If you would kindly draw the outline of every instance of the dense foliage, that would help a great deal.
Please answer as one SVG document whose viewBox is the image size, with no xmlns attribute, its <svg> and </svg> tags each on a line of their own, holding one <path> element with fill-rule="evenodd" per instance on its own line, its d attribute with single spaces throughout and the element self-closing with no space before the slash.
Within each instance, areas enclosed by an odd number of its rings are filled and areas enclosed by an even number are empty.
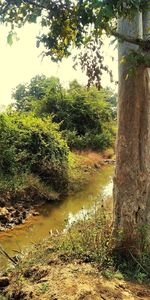
<svg viewBox="0 0 150 300">
<path fill-rule="evenodd" d="M 53 77 L 49 78 L 42 76 L 37 76 L 32 79 L 30 83 L 25 85 L 20 85 L 14 90 L 13 95 L 16 101 L 15 107 L 19 111 L 33 111 L 40 116 L 47 116 L 51 115 L 53 117 L 53 121 L 60 124 L 60 128 L 63 132 L 63 136 L 67 139 L 68 144 L 71 148 L 80 149 L 89 148 L 95 150 L 102 150 L 112 145 L 114 140 L 114 133 L 113 126 L 116 110 L 116 99 L 109 89 L 98 91 L 94 86 L 87 90 L 87 89 L 79 84 L 76 80 L 70 83 L 69 89 L 65 90 L 61 85 L 58 78 Z"/>
<path fill-rule="evenodd" d="M 62 89 L 58 78 L 54 77 L 48 78 L 46 76 L 42 75 L 38 75 L 34 77 L 33 77 L 29 83 L 23 84 L 19 84 L 14 90 L 12 94 L 12 97 L 16 100 L 15 105 L 16 110 L 22 112 L 32 111 L 35 110 L 35 109 L 38 104 L 39 100 L 43 99 L 48 93 L 51 93 L 53 97 L 58 92 L 60 93 Z"/>
<path fill-rule="evenodd" d="M 54 77 L 48 78 L 43 75 L 32 78 L 29 83 L 19 85 L 14 89 L 13 94 L 15 102 L 6 112 L 0 114 L 0 173 L 1 191 L 13 189 L 16 193 L 17 188 L 28 186 L 30 184 L 36 188 L 37 184 L 43 187 L 45 192 L 47 186 L 56 191 L 66 193 L 69 182 L 68 175 L 70 171 L 70 161 L 69 148 L 82 150 L 87 149 L 92 149 L 100 151 L 105 149 L 109 146 L 112 146 L 114 141 L 114 131 L 116 100 L 109 89 L 99 91 L 94 87 L 88 89 L 81 85 L 76 81 L 71 82 L 67 90 L 61 86 L 59 79 Z"/>
<path fill-rule="evenodd" d="M 150 48 L 149 41 L 144 41 L 142 38 L 136 39 L 120 35 L 117 30 L 117 18 L 123 16 L 131 19 L 139 11 L 146 9 L 149 4 L 149 0 L 129 0 L 125 1 L 121 0 L 93 0 L 74 1 L 68 0 L 61 1 L 51 0 L 14 0 L 5 0 L 0 2 L 0 22 L 12 25 L 7 39 L 9 44 L 12 44 L 13 40 L 16 36 L 16 30 L 26 23 L 34 23 L 38 22 L 41 28 L 40 33 L 37 39 L 37 48 L 42 43 L 45 48 L 45 55 L 49 56 L 54 61 L 61 61 L 63 57 L 68 57 L 71 53 L 72 48 L 84 49 L 84 51 L 80 53 L 77 60 L 89 78 L 88 85 L 94 82 L 100 89 L 101 85 L 101 77 L 102 71 L 106 71 L 110 73 L 109 67 L 104 64 L 104 55 L 102 50 L 103 40 L 102 36 L 105 33 L 108 37 L 113 36 L 122 41 L 127 41 L 133 44 L 138 44 L 141 48 L 140 50 Z"/>
<path fill-rule="evenodd" d="M 67 177 L 68 148 L 66 144 L 58 130 L 58 125 L 52 122 L 50 117 L 41 119 L 31 114 L 22 114 L 14 113 L 9 115 L 5 114 L 0 114 L 0 164 L 1 174 L 6 176 L 25 173 L 26 172 L 31 172 L 37 175 L 45 182 L 49 182 L 54 187 L 61 188 L 65 188 L 65 184 Z"/>
</svg>

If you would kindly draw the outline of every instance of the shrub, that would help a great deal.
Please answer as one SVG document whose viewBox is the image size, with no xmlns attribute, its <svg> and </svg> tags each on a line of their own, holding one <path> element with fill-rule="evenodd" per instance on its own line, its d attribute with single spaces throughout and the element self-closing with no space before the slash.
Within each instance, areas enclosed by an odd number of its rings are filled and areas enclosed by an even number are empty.
<svg viewBox="0 0 150 300">
<path fill-rule="evenodd" d="M 63 140 L 57 124 L 53 123 L 51 117 L 41 119 L 32 114 L 22 114 L 14 113 L 10 115 L 4 114 L 0 115 L 0 166 L 2 174 L 10 174 L 14 175 L 17 173 L 28 172 L 32 172 L 36 174 L 45 181 L 51 183 L 55 187 L 62 188 L 62 185 L 66 186 L 67 178 L 68 148 L 66 142 Z"/>
<path fill-rule="evenodd" d="M 66 131 L 64 134 L 65 137 L 68 145 L 71 149 L 75 149 L 79 150 L 88 149 L 99 151 L 100 150 L 104 150 L 113 145 L 114 139 L 113 135 L 107 130 L 100 134 L 95 134 L 92 132 L 88 132 L 84 135 L 79 135 L 75 132 L 77 131 Z"/>
</svg>

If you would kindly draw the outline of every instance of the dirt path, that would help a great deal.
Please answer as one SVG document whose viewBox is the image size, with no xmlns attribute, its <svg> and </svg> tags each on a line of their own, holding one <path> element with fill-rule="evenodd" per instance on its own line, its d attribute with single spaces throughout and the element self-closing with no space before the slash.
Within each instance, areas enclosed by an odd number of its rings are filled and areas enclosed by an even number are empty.
<svg viewBox="0 0 150 300">
<path fill-rule="evenodd" d="M 118 279 L 108 280 L 103 277 L 102 276 L 96 267 L 86 263 L 81 263 L 77 261 L 70 263 L 65 263 L 57 258 L 48 260 L 47 265 L 42 266 L 40 265 L 25 271 L 20 278 L 20 274 L 17 282 L 17 275 L 11 279 L 11 283 L 7 290 L 8 294 L 10 295 L 8 299 L 18 299 L 53 300 L 137 300 L 146 300 L 150 299 L 150 291 L 148 287 Z"/>
</svg>

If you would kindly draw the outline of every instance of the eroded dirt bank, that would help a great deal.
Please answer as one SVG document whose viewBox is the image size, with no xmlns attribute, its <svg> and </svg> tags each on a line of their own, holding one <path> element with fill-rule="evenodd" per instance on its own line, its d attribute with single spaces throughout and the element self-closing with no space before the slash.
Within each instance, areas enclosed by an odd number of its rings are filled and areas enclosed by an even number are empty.
<svg viewBox="0 0 150 300">
<path fill-rule="evenodd" d="M 109 280 L 103 277 L 96 266 L 89 263 L 85 263 L 80 261 L 65 262 L 60 258 L 52 256 L 45 265 L 37 265 L 27 269 L 23 269 L 21 274 L 20 271 L 10 274 L 9 277 L 10 285 L 3 291 L 6 296 L 6 299 L 26 299 L 24 300 L 32 299 L 39 300 L 37 299 L 62 300 L 146 300 L 150 299 L 150 291 L 148 287 L 115 278 Z"/>
</svg>

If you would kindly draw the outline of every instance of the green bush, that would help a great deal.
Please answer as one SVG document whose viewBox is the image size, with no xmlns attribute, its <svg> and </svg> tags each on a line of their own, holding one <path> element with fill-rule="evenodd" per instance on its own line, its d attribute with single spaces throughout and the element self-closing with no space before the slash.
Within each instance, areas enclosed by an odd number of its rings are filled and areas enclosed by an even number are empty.
<svg viewBox="0 0 150 300">
<path fill-rule="evenodd" d="M 107 149 L 109 147 L 113 145 L 114 139 L 113 135 L 108 130 L 100 134 L 95 134 L 92 132 L 88 132 L 84 135 L 77 135 L 76 131 L 66 131 L 64 134 L 65 137 L 67 141 L 68 146 L 72 149 L 82 150 L 85 149 L 89 149 L 99 151 L 100 149 L 103 150 Z"/>
<path fill-rule="evenodd" d="M 51 117 L 41 119 L 30 113 L 24 114 L 13 113 L 9 115 L 5 114 L 0 114 L 0 163 L 1 173 L 7 175 L 15 175 L 16 173 L 31 172 L 37 175 L 46 182 L 50 182 L 54 187 L 61 188 L 67 184 L 67 174 L 68 152 L 68 148 L 59 131 L 59 127 L 57 124 L 53 123 Z"/>
<path fill-rule="evenodd" d="M 64 135 L 70 148 L 81 149 L 103 150 L 113 145 L 115 136 L 115 133 L 113 129 L 116 117 L 114 114 L 116 97 L 107 89 L 103 89 L 99 91 L 94 87 L 92 87 L 88 90 L 76 81 L 70 82 L 70 86 L 66 91 L 60 84 L 59 79 L 54 77 L 48 78 L 40 76 L 37 76 L 32 79 L 30 83 L 26 85 L 19 85 L 16 89 L 13 95 L 16 101 L 16 108 L 20 111 L 34 111 L 38 116 L 53 115 L 53 121 L 60 124 L 60 130 L 64 131 Z"/>
</svg>

